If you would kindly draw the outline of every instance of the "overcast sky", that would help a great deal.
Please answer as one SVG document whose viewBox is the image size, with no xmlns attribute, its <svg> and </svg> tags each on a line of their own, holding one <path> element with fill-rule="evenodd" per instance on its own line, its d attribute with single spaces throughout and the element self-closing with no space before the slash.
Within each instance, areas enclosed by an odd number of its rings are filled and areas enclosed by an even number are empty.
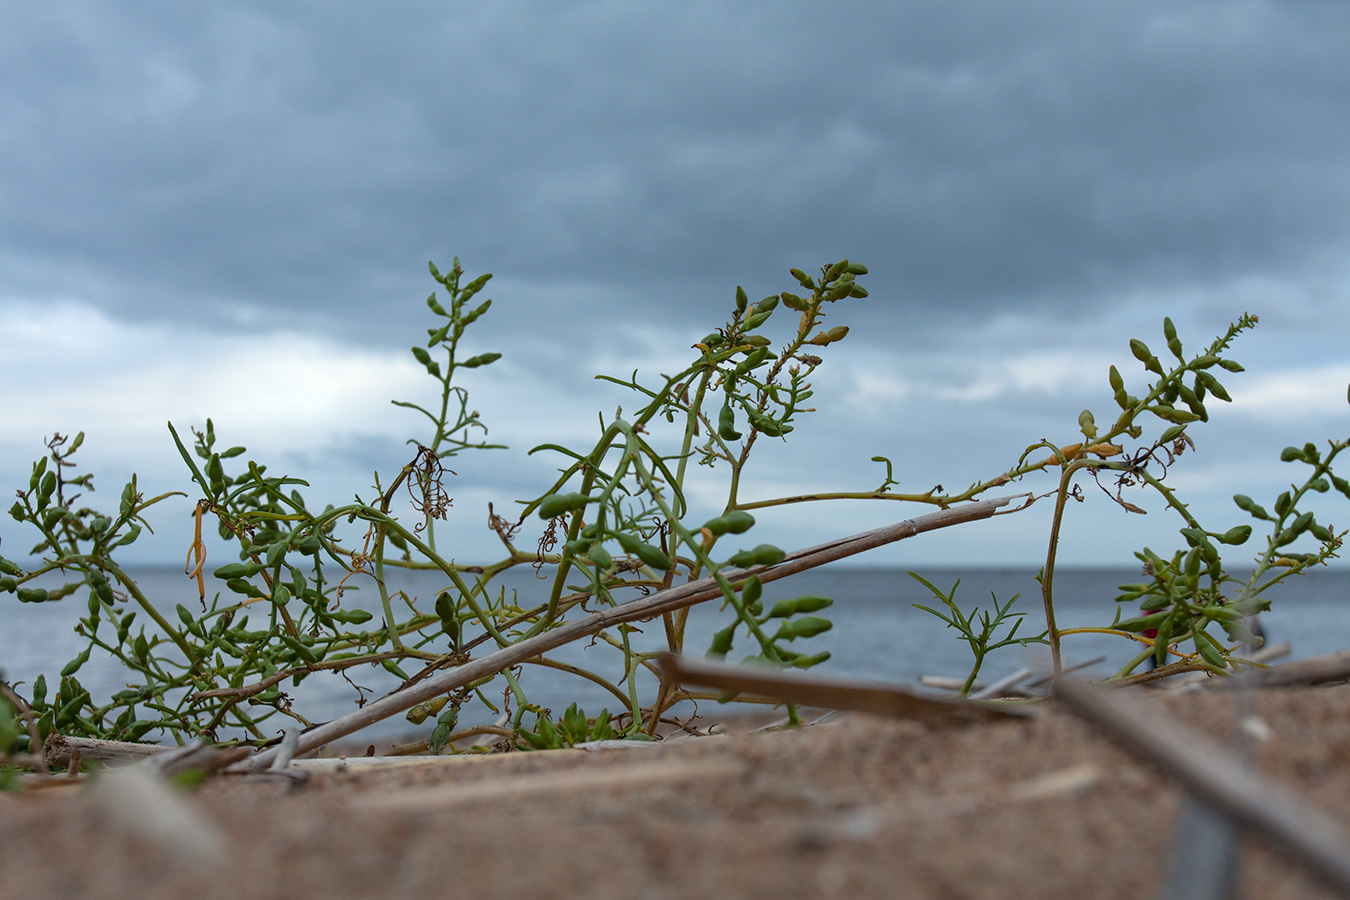
<svg viewBox="0 0 1350 900">
<path fill-rule="evenodd" d="M 794 287 L 787 268 L 814 269 L 844 256 L 867 264 L 870 296 L 832 309 L 830 322 L 853 327 L 817 374 L 816 416 L 802 420 L 787 444 L 766 444 L 742 496 L 769 497 L 806 489 L 869 490 L 882 481 L 873 454 L 892 457 L 903 490 L 956 489 L 1004 470 L 1035 440 L 1074 441 L 1081 408 L 1114 419 L 1105 369 L 1114 361 L 1141 388 L 1128 338 L 1161 345 L 1161 318 L 1169 313 L 1196 348 L 1248 310 L 1262 321 L 1232 352 L 1246 367 L 1171 477 L 1216 530 L 1245 520 L 1228 499 L 1240 490 L 1268 503 L 1294 473 L 1277 459 L 1283 445 L 1350 436 L 1350 5 L 1319 0 L 1005 3 L 647 3 L 96 3 L 52 1 L 0 9 L 0 386 L 0 482 L 20 488 L 47 435 L 83 430 L 100 502 L 111 507 L 132 470 L 147 494 L 189 487 L 164 423 L 188 430 L 212 416 L 223 445 L 242 444 L 270 469 L 311 479 L 314 504 L 341 503 L 405 463 L 421 423 L 389 399 L 431 400 L 434 387 L 407 353 L 429 325 L 427 260 L 492 273 L 493 310 L 471 331 L 470 350 L 505 355 L 466 380 L 474 407 L 508 450 L 457 459 L 450 535 L 460 562 L 492 554 L 484 509 L 539 495 L 557 462 L 524 452 L 545 440 L 581 445 L 597 436 L 596 412 L 636 402 L 592 375 L 673 372 L 691 358 L 690 344 L 726 318 L 738 283 L 754 298 Z M 866 563 L 1039 565 L 1049 511 L 1045 503 L 1022 515 L 914 540 Z M 1175 549 L 1179 520 L 1148 500 L 1149 516 L 1129 516 L 1093 492 L 1071 515 L 1061 563 L 1132 565 L 1136 548 Z M 924 511 L 892 504 L 837 504 L 764 517 L 756 536 L 794 548 Z M 188 501 L 158 512 L 132 559 L 181 561 Z M 33 540 L 5 516 L 2 553 L 20 556 Z M 1350 526 L 1344 497 L 1323 517 Z M 716 480 L 705 477 L 697 496 L 714 505 Z"/>
</svg>

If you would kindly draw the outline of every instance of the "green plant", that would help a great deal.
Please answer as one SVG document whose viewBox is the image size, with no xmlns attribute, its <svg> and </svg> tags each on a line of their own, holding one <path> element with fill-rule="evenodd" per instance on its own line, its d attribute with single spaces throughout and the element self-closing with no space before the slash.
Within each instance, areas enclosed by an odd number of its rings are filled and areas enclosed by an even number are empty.
<svg viewBox="0 0 1350 900">
<path fill-rule="evenodd" d="M 732 584 L 723 569 L 777 562 L 784 551 L 767 544 L 724 550 L 756 524 L 738 504 L 738 485 L 757 440 L 789 435 L 812 393 L 809 381 L 824 348 L 846 336 L 847 326 L 820 327 L 831 303 L 867 294 L 856 279 L 866 268 L 843 260 L 812 276 L 793 270 L 808 296 L 782 292 L 754 303 L 738 288 L 732 318 L 695 345 L 696 357 L 683 371 L 655 385 L 603 376 L 638 393 L 639 411 L 603 423 L 598 441 L 583 453 L 550 443 L 529 451 L 558 453 L 565 464 L 553 486 L 523 506 L 514 523 L 491 511 L 490 522 L 506 553 L 492 565 L 460 565 L 437 546 L 436 526 L 450 511 L 446 461 L 464 451 L 496 448 L 456 377 L 494 362 L 499 353 L 463 353 L 464 333 L 492 304 L 472 302 L 491 276 L 463 283 L 458 259 L 449 273 L 429 267 L 445 296 L 430 295 L 426 304 L 439 321 L 413 355 L 440 387 L 438 404 L 396 403 L 426 418 L 431 434 L 386 487 L 376 473 L 373 496 L 339 506 L 313 507 L 300 492 L 302 479 L 273 475 L 238 446 L 221 449 L 212 420 L 187 443 L 170 423 L 169 430 L 199 494 L 188 570 L 197 578 L 198 610 L 179 602 L 167 616 L 115 563 L 115 551 L 140 536 L 145 509 L 170 495 L 144 500 L 131 480 L 115 517 L 76 505 L 73 488 L 92 489 L 91 475 L 74 473 L 71 457 L 83 438 L 54 437 L 10 515 L 39 531 L 41 564 L 31 568 L 0 559 L 1 587 L 25 602 L 48 602 L 87 589 L 88 615 L 75 628 L 89 643 L 64 669 L 54 698 L 41 678 L 33 687 L 32 705 L 43 730 L 133 740 L 162 730 L 172 737 L 236 735 L 264 742 L 264 723 L 278 716 L 311 725 L 282 689 L 316 675 L 378 664 L 407 685 L 476 656 L 480 647 L 504 647 L 554 628 L 585 604 L 613 605 L 622 591 L 646 591 L 712 575 L 734 622 L 717 638 L 716 653 L 727 653 L 739 627 L 764 663 L 808 667 L 829 656 L 796 652 L 786 645 L 829 628 L 817 599 L 761 615 L 758 583 Z M 409 711 L 412 721 L 438 716 L 428 744 L 436 750 L 469 733 L 503 734 L 521 746 L 533 746 L 523 717 L 549 722 L 548 712 L 530 700 L 523 672 L 506 668 L 453 695 Z M 619 679 L 542 656 L 526 661 L 602 685 L 616 701 L 617 715 L 605 710 L 587 727 L 632 736 L 651 734 L 672 705 L 697 693 L 663 689 L 654 699 L 640 696 L 637 673 L 655 668 L 629 641 L 633 625 L 603 631 L 598 640 L 619 651 Z M 691 522 L 683 491 L 689 460 L 727 472 L 727 499 L 721 514 Z M 109 699 L 96 699 L 78 682 L 78 671 L 94 650 L 112 655 L 128 669 L 130 684 Z M 499 573 L 523 564 L 553 571 L 543 602 L 527 608 L 492 586 Z M 499 680 L 515 708 L 507 725 L 454 731 L 461 705 L 477 701 L 496 712 L 487 683 Z M 400 568 L 438 571 L 446 586 L 428 599 L 390 589 L 389 574 Z M 207 597 L 204 528 L 213 527 L 239 554 L 212 573 L 226 590 Z M 367 610 L 342 608 L 343 593 L 360 581 L 373 582 L 384 618 L 376 625 Z M 796 314 L 794 326 L 776 348 L 766 328 L 776 309 Z M 663 617 L 668 650 L 683 649 L 686 612 Z M 515 536 L 533 514 L 544 523 L 536 548 L 518 548 Z M 394 502 L 406 491 L 419 520 L 409 526 L 397 516 Z M 33 579 L 54 572 L 70 579 L 54 590 L 33 587 Z M 579 733 L 571 712 L 561 733 Z"/>
<path fill-rule="evenodd" d="M 55 732 L 134 741 L 152 735 L 269 740 L 263 726 L 275 719 L 311 724 L 283 689 L 312 677 L 379 665 L 406 686 L 560 628 L 576 617 L 631 596 L 708 578 L 716 585 L 727 618 L 707 652 L 720 659 L 742 643 L 751 662 L 807 669 L 829 658 L 797 647 L 830 628 L 827 597 L 803 596 L 764 609 L 763 580 L 745 568 L 772 567 L 785 558 L 783 549 L 747 538 L 760 508 L 841 499 L 918 503 L 949 510 L 1040 473 L 1055 473 L 1054 512 L 1041 582 L 1046 631 L 1017 639 L 1016 596 L 988 611 L 961 612 L 954 597 L 918 576 L 947 610 L 920 606 L 957 630 L 975 656 L 966 691 L 990 652 L 1013 643 L 1048 642 L 1058 669 L 1063 636 L 1100 630 L 1143 642 L 1144 650 L 1115 676 L 1126 680 L 1148 656 L 1181 658 L 1161 671 L 1231 670 L 1233 648 L 1209 632 L 1216 624 L 1232 642 L 1248 639 L 1242 618 L 1265 608 L 1270 585 L 1335 556 L 1343 537 L 1298 506 L 1311 493 L 1350 492 L 1331 464 L 1346 445 L 1289 447 L 1282 458 L 1312 468 L 1267 510 L 1240 494 L 1235 502 L 1271 532 L 1249 578 L 1236 578 L 1224 568 L 1219 547 L 1245 543 L 1252 526 L 1207 531 L 1165 482 L 1168 469 L 1195 446 L 1187 428 L 1208 419 L 1207 399 L 1230 399 L 1215 372 L 1243 370 L 1225 355 L 1234 338 L 1257 323 L 1246 314 L 1200 353 L 1187 357 L 1170 319 L 1163 333 L 1175 363 L 1163 364 L 1141 340 L 1129 346 L 1151 378 L 1136 398 L 1114 365 L 1107 376 L 1120 414 L 1103 430 L 1088 409 L 1078 415 L 1079 442 L 1031 444 L 1011 468 L 958 492 L 900 492 L 890 459 L 877 489 L 743 499 L 741 483 L 759 441 L 785 439 L 810 409 L 812 374 L 849 327 L 824 323 L 836 302 L 867 295 L 857 280 L 867 269 L 843 259 L 812 274 L 791 270 L 803 294 L 786 291 L 752 302 L 737 287 L 731 318 L 697 342 L 686 367 L 649 385 L 631 377 L 597 376 L 636 394 L 636 412 L 602 417 L 597 441 L 581 450 L 546 443 L 529 451 L 560 457 L 559 476 L 512 520 L 489 507 L 489 523 L 504 551 L 493 564 L 461 564 L 437 542 L 437 525 L 451 510 L 447 461 L 464 452 L 496 449 L 458 377 L 497 361 L 500 353 L 464 351 L 465 333 L 492 305 L 475 299 L 491 276 L 464 282 L 458 259 L 449 273 L 429 268 L 445 298 L 433 292 L 426 304 L 438 321 L 412 355 L 439 387 L 437 403 L 394 402 L 424 417 L 430 432 L 386 486 L 376 472 L 371 493 L 339 506 L 311 506 L 299 478 L 273 475 L 238 446 L 219 449 L 212 419 L 186 443 L 171 423 L 168 428 L 198 493 L 188 569 L 196 578 L 196 597 L 168 610 L 142 592 L 115 557 L 147 530 L 145 511 L 172 494 L 144 498 L 133 475 L 112 514 L 82 504 L 93 483 L 72 460 L 84 437 L 53 436 L 9 514 L 39 534 L 29 566 L 0 556 L 0 590 L 24 602 L 53 602 L 82 593 L 87 613 L 74 627 L 87 644 L 61 671 L 55 691 L 39 676 L 25 701 L 16 694 L 0 712 L 0 752 L 13 756 Z M 414 725 L 436 717 L 425 745 L 436 753 L 470 736 L 489 735 L 521 748 L 558 746 L 606 736 L 650 737 L 678 701 L 718 696 L 663 684 L 651 695 L 637 677 L 657 668 L 630 640 L 635 626 L 626 622 L 600 630 L 595 641 L 616 651 L 618 676 L 562 662 L 545 652 L 504 666 L 406 711 Z M 1139 601 L 1147 612 L 1100 628 L 1060 630 L 1055 623 L 1053 590 L 1058 538 L 1070 497 L 1082 501 L 1079 474 L 1090 474 L 1124 511 L 1143 512 L 1124 491 L 1150 489 L 1181 517 L 1187 549 L 1166 558 L 1144 549 L 1148 582 L 1123 586 L 1120 602 Z M 601 686 L 614 702 L 591 719 L 573 704 L 559 719 L 530 698 L 528 670 L 549 669 Z M 692 512 L 685 496 L 690 461 L 724 476 L 725 501 L 712 517 Z M 95 650 L 119 661 L 129 674 L 125 689 L 95 699 L 77 676 Z M 531 566 L 548 582 L 535 603 L 510 596 L 493 580 L 518 566 Z M 206 528 L 236 547 L 237 557 L 211 573 L 224 589 L 207 597 Z M 432 597 L 395 590 L 390 575 L 401 568 L 435 572 L 444 585 Z M 688 608 L 660 614 L 665 650 L 684 651 Z M 382 616 L 343 605 L 344 593 L 360 583 L 374 585 Z M 465 704 L 480 704 L 500 722 L 455 730 Z M 531 521 L 543 532 L 523 549 L 517 535 Z M 396 504 L 406 492 L 416 521 L 401 520 Z M 1318 545 L 1309 551 L 1291 548 L 1306 535 Z"/>
<path fill-rule="evenodd" d="M 911 571 L 909 575 L 925 586 L 947 609 L 948 613 L 920 604 L 914 606 L 937 617 L 956 630 L 969 646 L 974 659 L 973 666 L 960 691 L 962 697 L 968 694 L 975 682 L 986 656 L 994 650 L 1015 644 L 1024 647 L 1034 643 L 1046 643 L 1047 631 L 1035 636 L 1019 638 L 1014 637 L 1026 614 L 1010 612 L 1021 594 L 1014 595 L 1001 605 L 991 593 L 993 601 L 993 613 L 974 607 L 967 613 L 963 613 L 954 598 L 960 579 L 955 582 L 949 592 L 944 593 L 930 581 Z M 1002 637 L 995 640 L 996 630 L 1010 621 L 1010 627 Z"/>
</svg>

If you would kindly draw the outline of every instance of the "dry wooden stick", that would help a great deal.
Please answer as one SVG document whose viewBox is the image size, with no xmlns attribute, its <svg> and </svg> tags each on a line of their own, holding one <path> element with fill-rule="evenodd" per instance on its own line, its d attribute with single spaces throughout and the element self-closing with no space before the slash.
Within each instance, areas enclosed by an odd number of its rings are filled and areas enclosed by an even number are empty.
<svg viewBox="0 0 1350 900">
<path fill-rule="evenodd" d="M 1121 691 L 1107 692 L 1072 679 L 1058 679 L 1055 693 L 1071 711 L 1096 725 L 1117 743 L 1150 762 L 1181 783 L 1195 797 L 1242 827 L 1261 834 L 1310 870 L 1312 874 L 1343 895 L 1350 894 L 1350 835 L 1341 823 L 1303 801 L 1298 796 L 1256 772 L 1233 755 L 1200 734 L 1162 716 L 1156 708 L 1145 711 L 1121 697 Z"/>
<path fill-rule="evenodd" d="M 520 662 L 622 623 L 647 619 L 721 596 L 720 586 L 710 576 L 601 611 L 501 649 L 369 703 L 361 709 L 303 733 L 296 754 L 302 754 L 455 689 L 490 676 Z M 1030 495 L 1013 495 L 950 508 L 794 552 L 775 565 L 722 570 L 723 577 L 734 585 L 755 574 L 765 583 L 925 532 L 991 517 L 1004 506 Z M 273 747 L 235 765 L 235 770 L 260 771 L 267 769 L 277 751 Z"/>
<path fill-rule="evenodd" d="M 994 720 L 1031 715 L 1025 708 L 940 697 L 926 697 L 889 685 L 757 669 L 753 667 L 703 663 L 670 653 L 662 653 L 657 657 L 664 678 L 677 684 L 691 684 L 731 692 L 742 692 L 808 706 L 862 712 L 890 718 L 935 722 L 964 722 Z"/>
<path fill-rule="evenodd" d="M 1242 679 L 1242 684 L 1263 687 L 1306 686 L 1350 680 L 1350 649 L 1290 662 L 1281 665 L 1253 671 L 1245 674 Z"/>
<path fill-rule="evenodd" d="M 158 745 L 66 736 L 53 732 L 47 738 L 44 745 L 44 753 L 47 764 L 53 771 L 67 768 L 74 754 L 78 753 L 83 760 L 103 764 L 134 763 L 172 749 Z"/>
</svg>

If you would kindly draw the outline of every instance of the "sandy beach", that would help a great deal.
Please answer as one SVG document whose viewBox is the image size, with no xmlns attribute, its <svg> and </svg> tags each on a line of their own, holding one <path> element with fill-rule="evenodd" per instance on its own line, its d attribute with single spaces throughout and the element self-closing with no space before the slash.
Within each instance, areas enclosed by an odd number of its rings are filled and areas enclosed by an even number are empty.
<svg viewBox="0 0 1350 900">
<path fill-rule="evenodd" d="M 851 714 L 795 730 L 686 738 L 634 749 L 567 750 L 472 757 L 301 763 L 309 779 L 300 787 L 275 776 L 223 776 L 177 794 L 166 809 L 90 784 L 0 795 L 0 897 L 263 897 L 292 898 L 471 896 L 693 897 L 1134 898 L 1155 896 L 1168 876 L 1186 794 L 1173 783 L 1100 736 L 1093 728 L 1052 705 L 1034 720 L 928 726 Z M 1350 686 L 1257 690 L 1243 718 L 1257 718 L 1254 764 L 1264 775 L 1350 827 Z M 1239 896 L 1264 899 L 1329 897 L 1299 867 L 1251 837 L 1243 842 Z M 1222 741 L 1237 727 L 1232 693 L 1200 690 L 1186 694 L 1135 689 L 1141 703 Z"/>
</svg>

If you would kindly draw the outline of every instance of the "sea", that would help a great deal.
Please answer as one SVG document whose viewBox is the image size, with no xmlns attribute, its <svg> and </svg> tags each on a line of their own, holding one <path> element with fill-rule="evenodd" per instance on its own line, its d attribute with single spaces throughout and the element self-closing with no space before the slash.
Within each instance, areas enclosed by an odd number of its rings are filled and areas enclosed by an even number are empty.
<svg viewBox="0 0 1350 900">
<path fill-rule="evenodd" d="M 928 589 L 902 569 L 866 569 L 833 565 L 802 573 L 764 586 L 765 609 L 780 599 L 809 595 L 831 596 L 834 605 L 816 614 L 831 620 L 832 629 L 787 646 L 806 654 L 828 650 L 832 657 L 813 672 L 913 687 L 922 676 L 965 678 L 974 660 L 959 632 L 914 604 L 944 608 Z M 1272 608 L 1261 616 L 1268 642 L 1289 642 L 1293 659 L 1350 648 L 1350 570 L 1323 569 L 1293 577 L 1271 589 Z M 54 686 L 62 667 L 83 648 L 72 626 L 86 613 L 84 595 L 78 593 L 60 601 L 21 605 L 13 595 L 0 595 L 0 672 L 24 694 L 39 673 Z M 1016 636 L 1033 636 L 1044 630 L 1043 605 L 1034 569 L 934 568 L 917 572 L 946 593 L 955 587 L 955 601 L 963 611 L 989 610 L 1017 595 L 1012 611 L 1026 613 Z M 1142 580 L 1137 569 L 1059 569 L 1053 586 L 1059 628 L 1109 626 L 1116 611 L 1117 586 Z M 355 710 L 360 697 L 369 700 L 397 687 L 397 678 L 371 665 L 348 671 L 348 679 L 327 672 L 311 676 L 298 685 L 282 684 L 295 709 L 316 724 Z M 560 670 L 527 664 L 519 679 L 531 701 L 559 715 L 573 701 L 589 714 L 623 709 L 618 697 L 593 682 Z M 200 609 L 196 586 L 178 569 L 145 567 L 130 571 L 144 593 L 172 619 L 175 603 Z M 1105 658 L 1088 669 L 1106 676 L 1134 655 L 1139 645 L 1116 636 L 1087 634 L 1064 638 L 1065 662 Z M 549 654 L 554 659 L 617 679 L 622 675 L 621 654 L 601 641 L 581 641 Z M 702 657 L 715 631 L 729 623 L 733 614 L 713 600 L 692 608 L 685 640 L 686 653 Z M 1045 647 L 1012 645 L 987 655 L 978 680 L 990 683 L 1024 666 L 1044 666 L 1048 657 Z M 95 652 L 76 676 L 98 701 L 125 687 L 127 673 L 116 661 Z M 549 585 L 527 566 L 505 573 L 496 582 L 525 607 L 544 601 Z M 475 702 L 462 709 L 460 726 L 491 723 L 507 710 L 504 678 L 483 688 L 483 695 L 496 709 Z M 403 573 L 397 585 L 428 612 L 445 579 L 434 572 Z M 345 592 L 342 607 L 369 609 L 376 617 L 364 627 L 378 627 L 381 620 L 379 595 L 370 587 Z M 642 623 L 630 639 L 640 651 L 664 650 L 664 632 L 660 620 Z M 369 736 L 404 736 L 416 729 L 400 716 L 366 730 Z M 755 652 L 742 630 L 727 660 L 734 661 Z M 656 681 L 645 672 L 638 682 L 640 696 L 649 701 Z M 1130 604 L 1121 615 L 1134 615 L 1138 608 Z M 718 715 L 705 707 L 698 713 Z"/>
</svg>

